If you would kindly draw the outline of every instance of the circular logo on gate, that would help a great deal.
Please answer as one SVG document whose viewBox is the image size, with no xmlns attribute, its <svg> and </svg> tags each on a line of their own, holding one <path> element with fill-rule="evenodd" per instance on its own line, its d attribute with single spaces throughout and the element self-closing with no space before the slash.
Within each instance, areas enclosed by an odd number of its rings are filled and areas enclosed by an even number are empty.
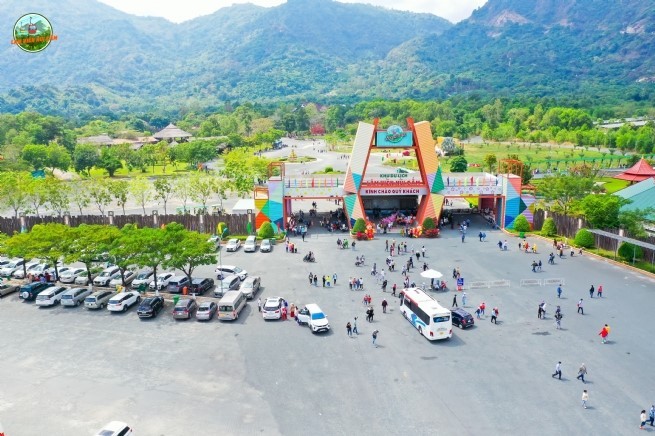
<svg viewBox="0 0 655 436">
<path fill-rule="evenodd" d="M 14 26 L 12 44 L 15 44 L 23 50 L 27 52 L 39 52 L 45 49 L 56 36 L 53 33 L 52 25 L 47 18 L 37 13 L 30 13 L 24 15 L 17 20 Z"/>
<path fill-rule="evenodd" d="M 396 125 L 391 125 L 387 130 L 385 139 L 390 142 L 394 143 L 399 142 L 404 138 L 406 134 L 400 126 Z"/>
</svg>

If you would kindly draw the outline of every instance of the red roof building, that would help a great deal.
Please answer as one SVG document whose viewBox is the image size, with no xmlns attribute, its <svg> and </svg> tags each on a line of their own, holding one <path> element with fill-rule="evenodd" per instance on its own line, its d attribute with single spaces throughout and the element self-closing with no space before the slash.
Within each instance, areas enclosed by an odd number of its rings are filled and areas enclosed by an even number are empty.
<svg viewBox="0 0 655 436">
<path fill-rule="evenodd" d="M 614 177 L 615 178 L 625 180 L 632 182 L 639 182 L 645 180 L 649 178 L 655 178 L 655 169 L 649 164 L 647 160 L 642 158 L 633 166 L 624 172 Z"/>
</svg>

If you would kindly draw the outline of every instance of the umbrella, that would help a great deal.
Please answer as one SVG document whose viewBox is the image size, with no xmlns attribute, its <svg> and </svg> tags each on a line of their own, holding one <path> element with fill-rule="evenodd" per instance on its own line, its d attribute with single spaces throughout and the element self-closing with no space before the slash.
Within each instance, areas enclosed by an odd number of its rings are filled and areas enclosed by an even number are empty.
<svg viewBox="0 0 655 436">
<path fill-rule="evenodd" d="M 431 269 L 421 272 L 421 276 L 425 278 L 436 279 L 442 278 L 443 274 L 438 271 Z"/>
</svg>

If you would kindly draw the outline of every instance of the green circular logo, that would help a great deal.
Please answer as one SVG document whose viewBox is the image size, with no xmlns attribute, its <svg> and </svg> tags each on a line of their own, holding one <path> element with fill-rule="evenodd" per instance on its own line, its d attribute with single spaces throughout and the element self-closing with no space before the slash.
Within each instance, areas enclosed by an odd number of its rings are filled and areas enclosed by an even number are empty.
<svg viewBox="0 0 655 436">
<path fill-rule="evenodd" d="M 53 35 L 53 31 L 52 26 L 48 19 L 42 15 L 35 13 L 30 13 L 24 15 L 17 20 L 14 26 L 13 34 L 14 38 L 13 42 L 24 51 L 33 53 L 44 50 L 51 42 Z"/>
</svg>

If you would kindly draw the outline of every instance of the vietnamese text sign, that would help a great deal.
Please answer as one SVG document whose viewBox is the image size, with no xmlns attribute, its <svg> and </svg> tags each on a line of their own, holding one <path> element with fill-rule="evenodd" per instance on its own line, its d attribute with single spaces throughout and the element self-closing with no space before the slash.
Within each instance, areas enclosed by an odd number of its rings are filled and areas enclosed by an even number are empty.
<svg viewBox="0 0 655 436">
<path fill-rule="evenodd" d="M 425 195 L 428 193 L 427 188 L 423 187 L 386 187 L 382 188 L 362 188 L 360 191 L 360 195 Z"/>
</svg>

